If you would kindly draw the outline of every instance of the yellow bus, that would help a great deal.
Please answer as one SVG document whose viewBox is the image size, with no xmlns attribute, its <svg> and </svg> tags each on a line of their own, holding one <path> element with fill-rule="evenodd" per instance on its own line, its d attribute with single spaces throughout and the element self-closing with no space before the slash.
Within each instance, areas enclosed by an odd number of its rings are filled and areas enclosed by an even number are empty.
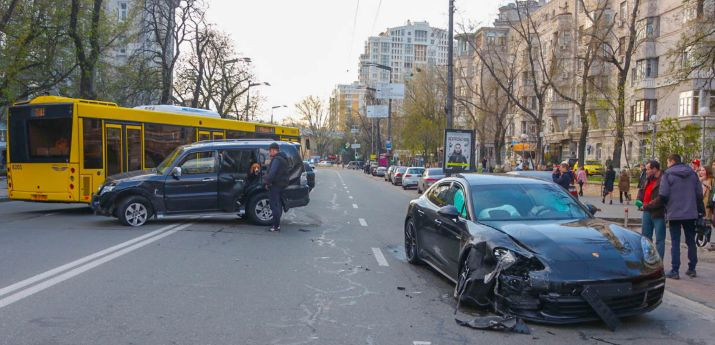
<svg viewBox="0 0 715 345">
<path fill-rule="evenodd" d="M 224 139 L 265 138 L 295 142 L 300 142 L 299 129 L 266 124 L 222 119 L 216 113 L 199 109 L 170 106 L 148 106 L 133 108 L 120 107 L 113 103 L 52 96 L 41 96 L 28 101 L 17 103 L 10 107 L 8 115 L 7 166 L 8 198 L 15 200 L 78 203 L 90 203 L 92 195 L 108 176 L 130 171 L 154 168 L 174 149 L 178 146 L 204 140 Z M 177 110 L 168 113 L 167 108 Z"/>
</svg>

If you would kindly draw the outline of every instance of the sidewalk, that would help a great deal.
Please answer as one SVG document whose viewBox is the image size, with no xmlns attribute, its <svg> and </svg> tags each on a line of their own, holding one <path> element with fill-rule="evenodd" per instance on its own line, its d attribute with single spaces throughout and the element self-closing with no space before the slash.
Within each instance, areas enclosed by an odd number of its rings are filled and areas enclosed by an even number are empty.
<svg viewBox="0 0 715 345">
<path fill-rule="evenodd" d="M 3 176 L 1 177 L 0 178 L 0 202 L 8 200 L 7 181 L 5 177 Z"/>
</svg>

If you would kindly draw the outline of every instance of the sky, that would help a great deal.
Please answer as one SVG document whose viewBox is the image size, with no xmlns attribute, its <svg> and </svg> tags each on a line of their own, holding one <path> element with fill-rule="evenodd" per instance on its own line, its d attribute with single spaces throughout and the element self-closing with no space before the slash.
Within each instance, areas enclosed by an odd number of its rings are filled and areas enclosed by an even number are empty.
<svg viewBox="0 0 715 345">
<path fill-rule="evenodd" d="M 253 68 L 259 82 L 268 82 L 272 86 L 259 86 L 261 95 L 266 99 L 257 117 L 269 121 L 272 106 L 289 106 L 275 109 L 275 117 L 278 122 L 293 113 L 295 104 L 305 97 L 312 95 L 321 97 L 326 103 L 335 85 L 358 80 L 357 67 L 366 39 L 379 34 L 389 27 L 404 25 L 408 21 L 428 21 L 431 26 L 446 29 L 448 22 L 448 0 L 209 0 L 208 19 L 220 29 L 230 34 L 242 56 L 251 58 Z M 508 0 L 455 0 L 455 33 L 460 32 L 459 23 L 491 25 L 500 5 L 507 4 Z"/>
</svg>

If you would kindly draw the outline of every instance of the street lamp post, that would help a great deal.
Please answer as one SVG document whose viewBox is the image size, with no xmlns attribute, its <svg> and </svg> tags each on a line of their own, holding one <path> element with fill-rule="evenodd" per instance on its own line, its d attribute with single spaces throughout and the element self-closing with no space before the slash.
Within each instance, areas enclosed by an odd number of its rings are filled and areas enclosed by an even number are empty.
<svg viewBox="0 0 715 345">
<path fill-rule="evenodd" d="M 652 133 L 651 134 L 651 160 L 655 160 L 655 151 L 654 151 L 656 136 L 656 124 L 655 119 L 656 121 L 656 115 L 654 114 L 649 116 L 649 121 L 651 124 L 652 128 L 651 129 Z"/>
<path fill-rule="evenodd" d="M 250 79 L 249 81 L 249 85 L 247 87 L 246 91 L 247 95 L 246 108 L 245 113 L 246 111 L 246 117 L 248 121 L 248 115 L 250 107 L 250 88 L 256 86 L 263 86 L 263 85 L 267 86 L 271 86 L 271 84 L 267 82 L 257 83 L 250 83 Z"/>
<path fill-rule="evenodd" d="M 274 110 L 277 108 L 287 108 L 287 105 L 280 105 L 278 106 L 273 106 L 271 109 L 271 118 L 270 123 L 273 124 L 274 116 Z"/>
<path fill-rule="evenodd" d="M 446 115 L 446 128 L 453 128 L 453 109 L 454 87 L 454 77 L 453 73 L 454 59 L 453 55 L 454 51 L 453 43 L 454 40 L 453 35 L 454 27 L 453 23 L 454 9 L 454 0 L 449 0 L 448 48 L 447 94 Z"/>
</svg>

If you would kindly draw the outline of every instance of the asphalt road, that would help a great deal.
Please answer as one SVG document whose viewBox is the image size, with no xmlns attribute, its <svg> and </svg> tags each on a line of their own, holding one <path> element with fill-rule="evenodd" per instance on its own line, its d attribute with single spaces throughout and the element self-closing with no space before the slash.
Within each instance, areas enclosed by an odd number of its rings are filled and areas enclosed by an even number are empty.
<svg viewBox="0 0 715 345">
<path fill-rule="evenodd" d="M 625 319 L 620 330 L 611 333 L 601 322 L 555 327 L 530 324 L 532 335 L 478 331 L 458 326 L 454 320 L 453 285 L 425 266 L 412 266 L 404 261 L 402 223 L 408 200 L 417 196 L 416 191 L 406 191 L 356 171 L 329 168 L 317 170 L 317 184 L 310 206 L 290 211 L 284 220 L 281 233 L 271 233 L 231 216 L 163 219 L 138 229 L 123 227 L 112 219 L 92 215 L 85 206 L 0 202 L 0 344 L 409 344 L 703 344 L 715 344 L 715 310 L 667 292 L 663 305 L 650 314 Z M 459 317 L 467 319 L 476 315 L 474 310 L 460 310 Z"/>
</svg>

